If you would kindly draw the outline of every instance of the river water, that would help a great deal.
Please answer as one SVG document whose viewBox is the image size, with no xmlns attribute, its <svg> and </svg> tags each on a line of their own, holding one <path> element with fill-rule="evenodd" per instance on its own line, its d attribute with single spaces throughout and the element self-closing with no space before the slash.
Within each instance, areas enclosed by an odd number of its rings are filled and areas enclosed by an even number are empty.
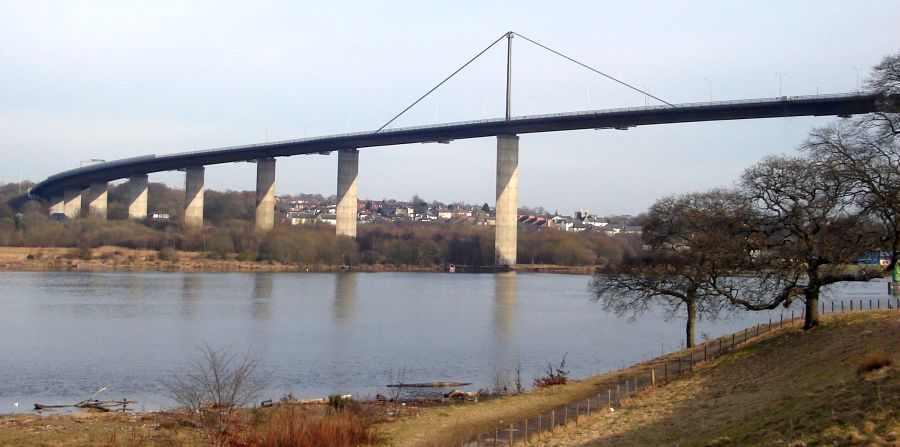
<svg viewBox="0 0 900 447">
<path fill-rule="evenodd" d="M 404 382 L 449 381 L 474 382 L 468 389 L 491 388 L 511 377 L 518 362 L 526 385 L 567 352 L 566 365 L 573 379 L 616 369 L 683 347 L 684 320 L 680 316 L 666 322 L 663 311 L 649 311 L 633 321 L 604 312 L 599 304 L 590 301 L 587 276 L 544 274 L 340 273 L 16 273 L 0 273 L 0 413 L 28 411 L 34 403 L 75 403 L 106 387 L 103 397 L 137 399 L 141 409 L 155 410 L 173 405 L 160 382 L 187 367 L 204 345 L 253 355 L 272 380 L 261 399 L 276 399 L 289 392 L 299 398 L 318 398 L 336 393 L 367 397 L 388 393 L 384 386 L 401 371 Z M 700 321 L 696 336 L 716 337 L 791 313 L 791 309 L 770 312 L 741 313 L 716 321 Z M 887 298 L 885 282 L 841 284 L 828 294 L 840 298 Z"/>
</svg>

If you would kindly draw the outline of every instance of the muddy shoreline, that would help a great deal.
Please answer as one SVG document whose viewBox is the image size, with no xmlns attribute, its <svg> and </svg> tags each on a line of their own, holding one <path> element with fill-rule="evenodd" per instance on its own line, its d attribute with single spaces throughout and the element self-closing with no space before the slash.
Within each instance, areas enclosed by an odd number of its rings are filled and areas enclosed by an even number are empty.
<svg viewBox="0 0 900 447">
<path fill-rule="evenodd" d="M 164 253 L 154 250 L 104 246 L 89 251 L 62 247 L 0 247 L 0 271 L 17 272 L 59 272 L 76 271 L 99 272 L 140 272 L 144 271 L 165 272 L 208 272 L 212 273 L 249 272 L 446 272 L 446 266 L 425 266 L 384 264 L 338 265 L 303 264 L 285 264 L 274 262 L 238 260 L 234 256 L 223 259 L 204 258 L 202 252 L 174 251 Z M 590 275 L 594 270 L 594 266 L 523 265 L 515 266 L 514 270 L 520 272 L 533 272 Z"/>
</svg>

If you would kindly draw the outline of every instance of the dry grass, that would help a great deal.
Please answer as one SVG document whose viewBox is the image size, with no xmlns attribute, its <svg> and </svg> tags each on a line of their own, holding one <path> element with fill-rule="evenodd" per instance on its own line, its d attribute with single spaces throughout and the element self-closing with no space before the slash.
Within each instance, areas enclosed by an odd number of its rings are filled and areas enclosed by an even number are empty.
<svg viewBox="0 0 900 447">
<path fill-rule="evenodd" d="M 28 414 L 0 416 L 0 446 L 50 446 L 59 447 L 92 446 L 195 446 L 205 445 L 206 441 L 201 431 L 185 425 L 163 413 L 130 414 L 112 413 L 79 413 L 73 414 L 46 416 Z"/>
<path fill-rule="evenodd" d="M 324 417 L 316 417 L 306 410 L 293 405 L 279 405 L 267 413 L 265 422 L 256 428 L 256 446 L 263 447 L 349 447 L 373 444 L 375 440 L 374 419 L 371 415 L 349 411 L 339 411 Z"/>
<path fill-rule="evenodd" d="M 877 350 L 870 353 L 865 357 L 863 361 L 857 369 L 857 373 L 861 375 L 867 373 L 892 365 L 892 360 L 888 354 L 881 350 Z"/>
<path fill-rule="evenodd" d="M 454 445 L 475 435 L 491 431 L 500 423 L 514 422 L 546 412 L 564 405 L 603 393 L 612 388 L 625 377 L 631 377 L 644 372 L 666 360 L 670 361 L 683 353 L 674 353 L 669 355 L 622 370 L 607 374 L 594 376 L 581 380 L 569 380 L 567 384 L 531 390 L 525 393 L 474 403 L 469 403 L 440 407 L 434 407 L 411 410 L 415 417 L 405 417 L 389 423 L 379 425 L 379 444 L 404 447 Z"/>
<path fill-rule="evenodd" d="M 764 446 L 849 445 L 900 445 L 899 403 L 900 399 L 900 379 L 891 364 L 900 354 L 900 313 L 883 311 L 829 316 L 822 326 L 807 332 L 792 328 L 773 335 L 713 362 L 693 376 L 636 398 L 620 411 L 591 417 L 586 422 L 544 441 L 547 446 L 645 446 L 668 445 L 691 446 L 755 445 Z"/>
</svg>

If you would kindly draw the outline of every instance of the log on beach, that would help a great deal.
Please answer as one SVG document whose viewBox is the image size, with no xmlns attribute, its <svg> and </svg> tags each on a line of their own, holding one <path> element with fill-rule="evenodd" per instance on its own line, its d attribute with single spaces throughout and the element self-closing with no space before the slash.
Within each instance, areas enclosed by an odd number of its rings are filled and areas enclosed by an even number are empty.
<svg viewBox="0 0 900 447">
<path fill-rule="evenodd" d="M 400 388 L 429 388 L 452 387 L 457 387 L 471 385 L 471 382 L 427 382 L 425 383 L 406 383 L 390 384 L 386 385 L 387 387 Z"/>
</svg>

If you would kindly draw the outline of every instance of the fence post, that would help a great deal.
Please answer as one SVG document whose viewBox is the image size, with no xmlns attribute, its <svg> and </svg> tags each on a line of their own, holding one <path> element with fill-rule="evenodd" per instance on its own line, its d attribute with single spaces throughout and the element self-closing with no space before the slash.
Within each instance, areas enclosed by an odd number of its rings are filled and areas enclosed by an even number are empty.
<svg viewBox="0 0 900 447">
<path fill-rule="evenodd" d="M 831 313 L 834 313 L 834 303 L 832 300 L 830 304 L 831 309 Z"/>
<path fill-rule="evenodd" d="M 667 382 L 667 385 L 669 381 L 668 374 L 668 362 L 667 360 L 664 364 L 664 378 L 666 384 Z"/>
<path fill-rule="evenodd" d="M 760 324 L 757 324 L 756 329 L 756 336 L 758 337 L 760 334 Z"/>
<path fill-rule="evenodd" d="M 720 337 L 719 339 L 718 356 L 720 356 L 722 355 L 723 345 L 723 338 Z"/>
<path fill-rule="evenodd" d="M 861 311 L 863 310 L 863 300 L 861 299 L 859 299 L 859 305 L 858 310 Z"/>
<path fill-rule="evenodd" d="M 551 411 L 551 421 L 550 432 L 552 433 L 555 429 L 555 409 Z"/>
<path fill-rule="evenodd" d="M 590 414 L 590 402 L 591 398 L 589 397 L 588 396 L 586 403 L 586 414 Z M 599 401 L 598 399 L 598 403 L 599 405 Z"/>
<path fill-rule="evenodd" d="M 508 445 L 511 446 L 513 445 L 513 433 L 514 427 L 512 423 L 509 425 L 508 440 Z"/>
<path fill-rule="evenodd" d="M 578 402 L 576 402 L 575 415 L 574 422 L 577 427 L 578 422 L 578 418 L 580 410 L 580 403 Z"/>
<path fill-rule="evenodd" d="M 876 307 L 879 311 L 880 309 L 880 299 L 879 297 L 876 301 L 877 306 Z"/>
<path fill-rule="evenodd" d="M 655 373 L 655 369 L 651 369 L 651 386 L 656 386 Z"/>
<path fill-rule="evenodd" d="M 825 303 L 823 300 L 822 305 L 822 314 L 825 314 Z"/>
<path fill-rule="evenodd" d="M 735 333 L 732 333 L 731 348 L 732 349 L 734 349 L 735 343 Z"/>
<path fill-rule="evenodd" d="M 851 298 L 850 303 L 850 311 L 852 312 L 854 309 L 854 302 Z"/>
<path fill-rule="evenodd" d="M 872 310 L 872 299 L 869 299 L 869 309 Z"/>
</svg>

